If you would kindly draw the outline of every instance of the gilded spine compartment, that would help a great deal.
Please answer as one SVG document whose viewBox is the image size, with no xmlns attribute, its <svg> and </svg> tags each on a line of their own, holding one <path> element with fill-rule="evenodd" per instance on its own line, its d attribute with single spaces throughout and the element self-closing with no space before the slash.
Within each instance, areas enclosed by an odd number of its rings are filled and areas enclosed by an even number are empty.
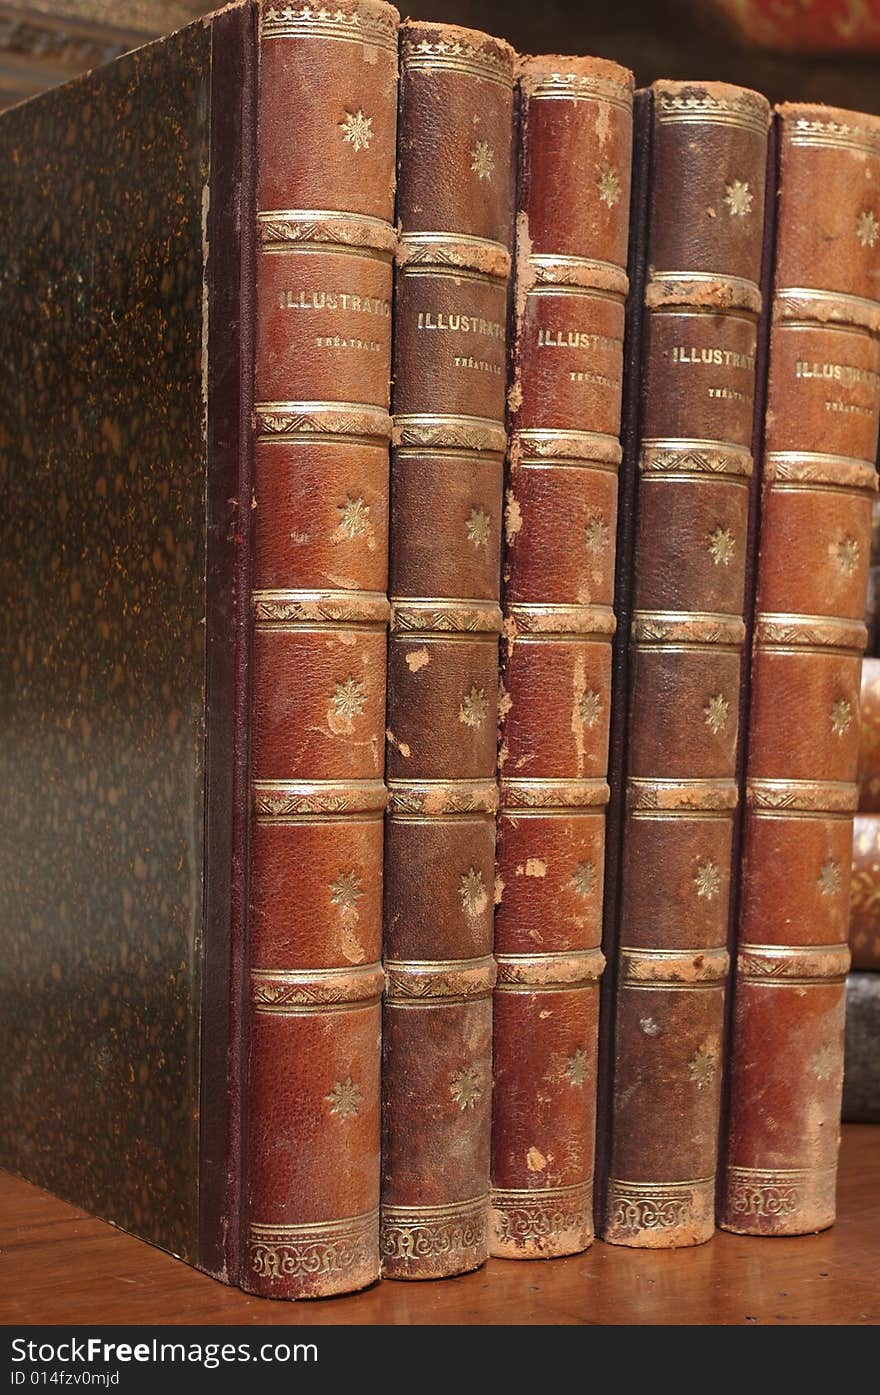
<svg viewBox="0 0 880 1395">
<path fill-rule="evenodd" d="M 383 747 L 386 672 L 389 404 L 398 12 L 380 0 L 338 0 L 332 13 L 297 4 L 260 11 L 254 535 L 249 1121 L 245 1143 L 245 1289 L 270 1297 L 316 1297 L 359 1289 L 378 1277 L 381 937 L 384 808 Z"/>
<path fill-rule="evenodd" d="M 763 471 L 747 763 L 744 850 L 730 1075 L 730 1112 L 720 1207 L 722 1227 L 742 1233 L 795 1235 L 819 1230 L 833 1223 L 841 1091 L 849 890 L 859 733 L 859 691 L 880 401 L 880 119 L 819 106 L 795 104 L 779 107 L 779 207 Z"/>
<path fill-rule="evenodd" d="M 504 572 L 504 633 L 495 937 L 498 978 L 495 995 L 490 1253 L 507 1258 L 546 1258 L 583 1251 L 593 1240 L 592 1195 L 601 929 L 615 538 L 632 126 L 632 74 L 602 59 L 552 57 L 524 60 L 519 77 L 519 169 Z"/>
<path fill-rule="evenodd" d="M 608 877 L 619 877 L 606 923 L 613 1039 L 609 1054 L 609 1128 L 606 1188 L 599 1200 L 602 1234 L 614 1244 L 659 1248 L 701 1243 L 712 1236 L 728 956 L 729 903 L 741 677 L 756 363 L 769 107 L 760 94 L 723 84 L 658 83 L 650 90 L 648 208 L 640 420 L 623 465 L 637 504 L 632 558 L 622 560 L 629 573 L 628 630 L 617 642 L 628 646 L 621 700 L 627 704 L 627 738 L 611 769 L 623 804 L 617 843 L 609 839 Z"/>
<path fill-rule="evenodd" d="M 492 892 L 494 873 L 500 557 L 508 277 L 512 236 L 513 52 L 503 41 L 457 27 L 407 22 L 402 26 L 397 215 L 400 235 L 396 278 L 387 754 L 388 808 L 385 874 L 385 973 L 381 1253 L 383 1274 L 402 1279 L 434 1278 L 474 1269 L 486 1259 L 492 1069 Z"/>
</svg>

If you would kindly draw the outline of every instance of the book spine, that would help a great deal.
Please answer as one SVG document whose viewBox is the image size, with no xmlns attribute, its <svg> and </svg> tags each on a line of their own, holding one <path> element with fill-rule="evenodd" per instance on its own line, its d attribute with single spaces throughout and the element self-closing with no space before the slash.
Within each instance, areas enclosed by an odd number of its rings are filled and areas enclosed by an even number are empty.
<svg viewBox="0 0 880 1395">
<path fill-rule="evenodd" d="M 860 683 L 860 714 L 857 767 L 858 793 L 858 808 L 861 813 L 880 813 L 880 658 L 866 657 L 862 660 Z"/>
<path fill-rule="evenodd" d="M 486 1259 L 491 1097 L 492 949 L 500 563 L 507 303 L 513 204 L 513 50 L 487 35 L 450 26 L 408 23 L 402 27 L 397 218 L 400 235 L 396 286 L 387 762 L 389 805 L 386 834 L 384 1074 L 383 1095 L 382 1268 L 388 1278 L 433 1278 L 473 1269 Z"/>
<path fill-rule="evenodd" d="M 865 619 L 867 630 L 866 655 L 877 656 L 880 645 L 880 498 L 875 498 L 872 507 L 872 530 L 865 613 Z"/>
<path fill-rule="evenodd" d="M 592 1199 L 601 924 L 615 539 L 632 127 L 632 75 L 611 62 L 552 58 L 526 59 L 519 78 L 519 170 L 505 543 L 503 671 L 495 935 L 494 1073 L 490 1254 L 511 1258 L 542 1258 L 579 1252 L 593 1240 Z"/>
<path fill-rule="evenodd" d="M 607 1185 L 600 1203 L 603 1236 L 612 1243 L 657 1248 L 702 1243 L 712 1235 L 722 1057 L 736 764 L 757 339 L 769 107 L 759 94 L 721 84 L 656 83 L 653 92 L 641 424 L 626 470 L 635 473 L 636 523 L 629 566 L 632 592 L 625 687 L 628 716 L 627 745 L 612 771 L 614 784 L 625 784 L 625 807 L 617 855 L 616 923 L 606 925 L 606 943 L 615 960 Z"/>
<path fill-rule="evenodd" d="M 854 970 L 880 971 L 880 814 L 858 814 L 854 819 L 850 897 L 849 942 Z"/>
<path fill-rule="evenodd" d="M 859 689 L 878 424 L 880 217 L 880 120 L 819 106 L 793 105 L 779 108 L 779 208 L 761 500 L 761 517 L 752 662 L 741 899 L 730 1070 L 730 1107 L 719 1222 L 728 1230 L 761 1234 L 797 1234 L 823 1229 L 833 1222 L 843 1059 L 844 980 L 849 960 L 847 932 L 859 715 Z"/>
<path fill-rule="evenodd" d="M 337 0 L 332 13 L 299 4 L 261 10 L 259 63 L 253 590 L 252 832 L 249 948 L 251 999 L 245 1204 L 246 1258 L 242 1287 L 270 1297 L 321 1296 L 358 1289 L 378 1277 L 381 937 L 384 787 L 382 762 L 386 680 L 388 463 L 397 51 L 398 12 L 377 0 Z"/>
</svg>

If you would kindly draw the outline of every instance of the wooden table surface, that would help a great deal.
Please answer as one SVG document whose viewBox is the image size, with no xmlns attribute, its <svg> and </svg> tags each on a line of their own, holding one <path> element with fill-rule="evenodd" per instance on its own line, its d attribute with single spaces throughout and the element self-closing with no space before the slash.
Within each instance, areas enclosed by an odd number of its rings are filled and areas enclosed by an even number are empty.
<svg viewBox="0 0 880 1395">
<path fill-rule="evenodd" d="M 847 1125 L 843 1132 L 837 1225 L 821 1235 L 795 1239 L 750 1238 L 718 1233 L 710 1244 L 675 1252 L 634 1251 L 598 1243 L 584 1256 L 544 1263 L 492 1261 L 479 1273 L 452 1280 L 414 1284 L 386 1281 L 352 1297 L 295 1304 L 252 1298 L 209 1279 L 167 1255 L 0 1171 L 0 1319 L 1 1323 L 412 1324 L 872 1324 L 880 1321 L 880 1126 Z"/>
</svg>

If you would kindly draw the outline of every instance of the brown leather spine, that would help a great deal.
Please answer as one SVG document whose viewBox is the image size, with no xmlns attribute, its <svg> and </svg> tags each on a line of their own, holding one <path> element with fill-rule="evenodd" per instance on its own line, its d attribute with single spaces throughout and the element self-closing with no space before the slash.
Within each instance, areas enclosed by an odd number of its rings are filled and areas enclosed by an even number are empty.
<svg viewBox="0 0 880 1395">
<path fill-rule="evenodd" d="M 257 324 L 255 411 L 252 780 L 250 1115 L 246 1154 L 247 1289 L 271 1297 L 321 1296 L 356 1289 L 378 1278 L 381 942 L 387 546 L 389 406 L 398 14 L 379 0 L 337 0 L 331 12 L 297 3 L 261 11 L 258 135 Z"/>
<path fill-rule="evenodd" d="M 861 813 L 880 813 L 880 659 L 867 657 L 862 660 L 860 684 L 860 715 L 857 771 L 858 787 L 858 808 Z"/>
<path fill-rule="evenodd" d="M 524 60 L 519 79 L 519 170 L 504 575 L 503 703 L 500 728 L 501 804 L 498 826 L 495 944 L 498 972 L 494 1012 L 494 1076 L 490 1253 L 509 1258 L 543 1258 L 579 1252 L 593 1240 L 592 1197 L 601 926 L 617 482 L 632 127 L 632 74 L 609 61 L 554 56 Z"/>
<path fill-rule="evenodd" d="M 761 499 L 761 521 L 752 666 L 741 901 L 730 1072 L 730 1120 L 719 1220 L 726 1229 L 755 1234 L 801 1234 L 833 1223 L 843 1056 L 844 979 L 848 964 L 849 879 L 859 722 L 859 684 L 878 424 L 880 296 L 880 119 L 798 103 L 779 108 L 780 150 L 777 245 Z"/>
<path fill-rule="evenodd" d="M 386 830 L 384 1077 L 383 1096 L 382 1269 L 389 1278 L 433 1278 L 474 1269 L 485 1260 L 491 1105 L 492 929 L 501 519 L 507 300 L 512 233 L 513 51 L 503 42 L 467 29 L 412 22 L 402 26 L 397 217 L 400 234 L 396 288 L 387 765 L 389 808 Z"/>
<path fill-rule="evenodd" d="M 654 84 L 641 433 L 638 466 L 633 608 L 629 637 L 627 785 L 616 945 L 609 1168 L 602 1234 L 612 1243 L 657 1248 L 702 1243 L 712 1235 L 723 1038 L 735 783 L 755 375 L 769 108 L 760 95 L 724 84 Z"/>
<path fill-rule="evenodd" d="M 875 498 L 872 505 L 872 530 L 865 613 L 867 631 L 866 654 L 876 657 L 880 643 L 880 498 Z"/>
</svg>

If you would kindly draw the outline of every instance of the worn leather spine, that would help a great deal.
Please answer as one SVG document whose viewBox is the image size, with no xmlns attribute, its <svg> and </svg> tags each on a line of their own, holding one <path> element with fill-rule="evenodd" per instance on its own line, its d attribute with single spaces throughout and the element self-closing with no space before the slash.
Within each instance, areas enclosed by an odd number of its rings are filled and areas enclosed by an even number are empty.
<svg viewBox="0 0 880 1395">
<path fill-rule="evenodd" d="M 867 656 L 861 663 L 859 743 L 857 767 L 859 812 L 854 819 L 850 892 L 849 942 L 854 970 L 880 970 L 880 660 Z M 874 506 L 871 517 L 877 514 Z"/>
<path fill-rule="evenodd" d="M 857 766 L 858 796 L 858 809 L 861 814 L 880 814 L 880 658 L 866 657 L 862 660 L 860 682 L 860 712 Z"/>
<path fill-rule="evenodd" d="M 247 1257 L 243 1287 L 270 1297 L 318 1297 L 360 1288 L 378 1278 L 381 971 L 386 651 L 389 406 L 398 14 L 379 0 L 338 0 L 331 13 L 298 3 L 261 10 L 258 140 L 257 286 L 253 593 L 252 840 L 250 923 L 251 1004 L 246 1187 Z"/>
<path fill-rule="evenodd" d="M 387 754 L 389 809 L 386 828 L 384 1073 L 381 1249 L 383 1274 L 400 1279 L 434 1278 L 474 1269 L 486 1259 L 491 1097 L 492 951 L 500 562 L 507 304 L 513 208 L 513 52 L 506 43 L 468 29 L 412 22 L 402 26 L 397 217 L 400 237 L 396 277 Z"/>
<path fill-rule="evenodd" d="M 844 981 L 850 957 L 847 942 L 849 878 L 859 725 L 859 685 L 877 439 L 880 354 L 880 119 L 798 103 L 779 108 L 778 224 L 761 501 L 761 520 L 752 662 L 741 901 L 730 1072 L 730 1113 L 719 1219 L 724 1228 L 744 1233 L 790 1235 L 820 1230 L 833 1222 L 843 1055 Z"/>
<path fill-rule="evenodd" d="M 523 60 L 519 78 L 519 160 L 508 468 L 505 515 L 503 678 L 495 931 L 496 961 L 490 1254 L 509 1258 L 546 1258 L 583 1251 L 593 1239 L 592 1196 L 601 925 L 617 484 L 632 127 L 632 74 L 610 61 L 552 56 Z"/>
<path fill-rule="evenodd" d="M 627 787 L 617 867 L 617 924 L 606 926 L 606 943 L 615 960 L 607 1186 L 600 1203 L 603 1237 L 614 1244 L 658 1248 L 703 1243 L 712 1233 L 728 954 L 727 949 L 745 577 L 769 106 L 759 94 L 728 85 L 660 82 L 653 86 L 641 421 L 629 468 L 637 473 L 631 616 L 628 635 L 627 750 L 611 777 Z"/>
</svg>

